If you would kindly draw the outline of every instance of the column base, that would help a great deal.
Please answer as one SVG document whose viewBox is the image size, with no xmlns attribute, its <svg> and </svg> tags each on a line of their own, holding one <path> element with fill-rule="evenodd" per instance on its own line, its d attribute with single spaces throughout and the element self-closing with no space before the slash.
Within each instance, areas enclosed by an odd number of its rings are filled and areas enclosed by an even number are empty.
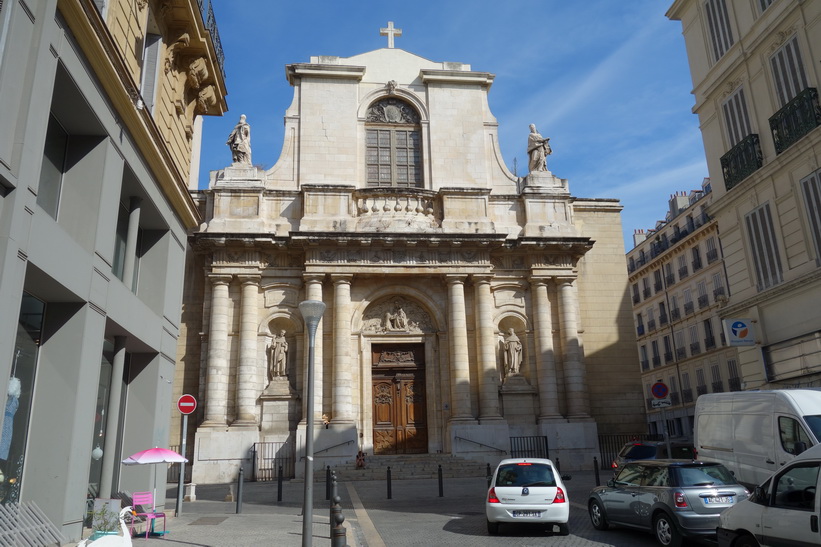
<svg viewBox="0 0 821 547">
<path fill-rule="evenodd" d="M 227 421 L 206 420 L 198 426 L 198 429 L 203 428 L 227 428 L 228 426 Z"/>
</svg>

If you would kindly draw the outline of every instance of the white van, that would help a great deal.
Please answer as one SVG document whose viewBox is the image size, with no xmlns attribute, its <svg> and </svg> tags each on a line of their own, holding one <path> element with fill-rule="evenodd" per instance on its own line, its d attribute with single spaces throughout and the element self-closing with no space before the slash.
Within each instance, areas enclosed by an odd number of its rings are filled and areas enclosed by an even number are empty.
<svg viewBox="0 0 821 547">
<path fill-rule="evenodd" d="M 752 495 L 748 499 L 739 502 L 721 513 L 717 530 L 718 547 L 781 546 L 821 545 L 821 532 L 819 528 L 819 508 L 821 504 L 821 444 L 809 449 L 782 468 L 760 486 L 755 488 Z"/>
<path fill-rule="evenodd" d="M 720 462 L 732 472 L 741 483 L 751 488 L 765 481 L 777 469 L 787 463 L 810 446 L 818 444 L 821 439 L 821 389 L 793 389 L 787 390 L 752 391 L 706 394 L 700 396 L 696 402 L 694 440 L 699 459 Z"/>
</svg>

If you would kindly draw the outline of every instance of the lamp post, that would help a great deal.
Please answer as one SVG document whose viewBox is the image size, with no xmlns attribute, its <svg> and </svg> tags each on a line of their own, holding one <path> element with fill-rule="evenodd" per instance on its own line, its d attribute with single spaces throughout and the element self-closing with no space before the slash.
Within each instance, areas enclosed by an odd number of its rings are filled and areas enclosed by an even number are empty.
<svg viewBox="0 0 821 547">
<path fill-rule="evenodd" d="M 308 330 L 309 342 L 308 363 L 306 389 L 306 430 L 304 494 L 302 547 L 312 547 L 313 487 L 313 463 L 314 451 L 313 447 L 314 439 L 313 429 L 314 413 L 314 356 L 316 331 L 326 307 L 323 302 L 316 300 L 305 300 L 298 305 Z"/>
</svg>

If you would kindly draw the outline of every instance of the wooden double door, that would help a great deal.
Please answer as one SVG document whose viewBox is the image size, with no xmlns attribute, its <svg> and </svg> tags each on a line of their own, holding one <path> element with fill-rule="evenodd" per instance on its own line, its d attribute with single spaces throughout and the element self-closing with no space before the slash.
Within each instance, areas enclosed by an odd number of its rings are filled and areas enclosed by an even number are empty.
<svg viewBox="0 0 821 547">
<path fill-rule="evenodd" d="M 424 346 L 420 344 L 373 344 L 372 349 L 373 440 L 375 455 L 428 453 L 425 386 Z"/>
</svg>

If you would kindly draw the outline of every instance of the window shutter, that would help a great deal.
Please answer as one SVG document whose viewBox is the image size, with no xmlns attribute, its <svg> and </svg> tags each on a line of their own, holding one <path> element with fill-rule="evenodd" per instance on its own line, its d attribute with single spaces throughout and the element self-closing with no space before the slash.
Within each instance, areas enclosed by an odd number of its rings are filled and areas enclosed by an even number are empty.
<svg viewBox="0 0 821 547">
<path fill-rule="evenodd" d="M 149 111 L 153 111 L 154 104 L 155 100 L 158 77 L 160 47 L 162 43 L 162 38 L 160 35 L 148 33 L 145 38 L 143 61 L 141 93 L 145 106 Z"/>
</svg>

